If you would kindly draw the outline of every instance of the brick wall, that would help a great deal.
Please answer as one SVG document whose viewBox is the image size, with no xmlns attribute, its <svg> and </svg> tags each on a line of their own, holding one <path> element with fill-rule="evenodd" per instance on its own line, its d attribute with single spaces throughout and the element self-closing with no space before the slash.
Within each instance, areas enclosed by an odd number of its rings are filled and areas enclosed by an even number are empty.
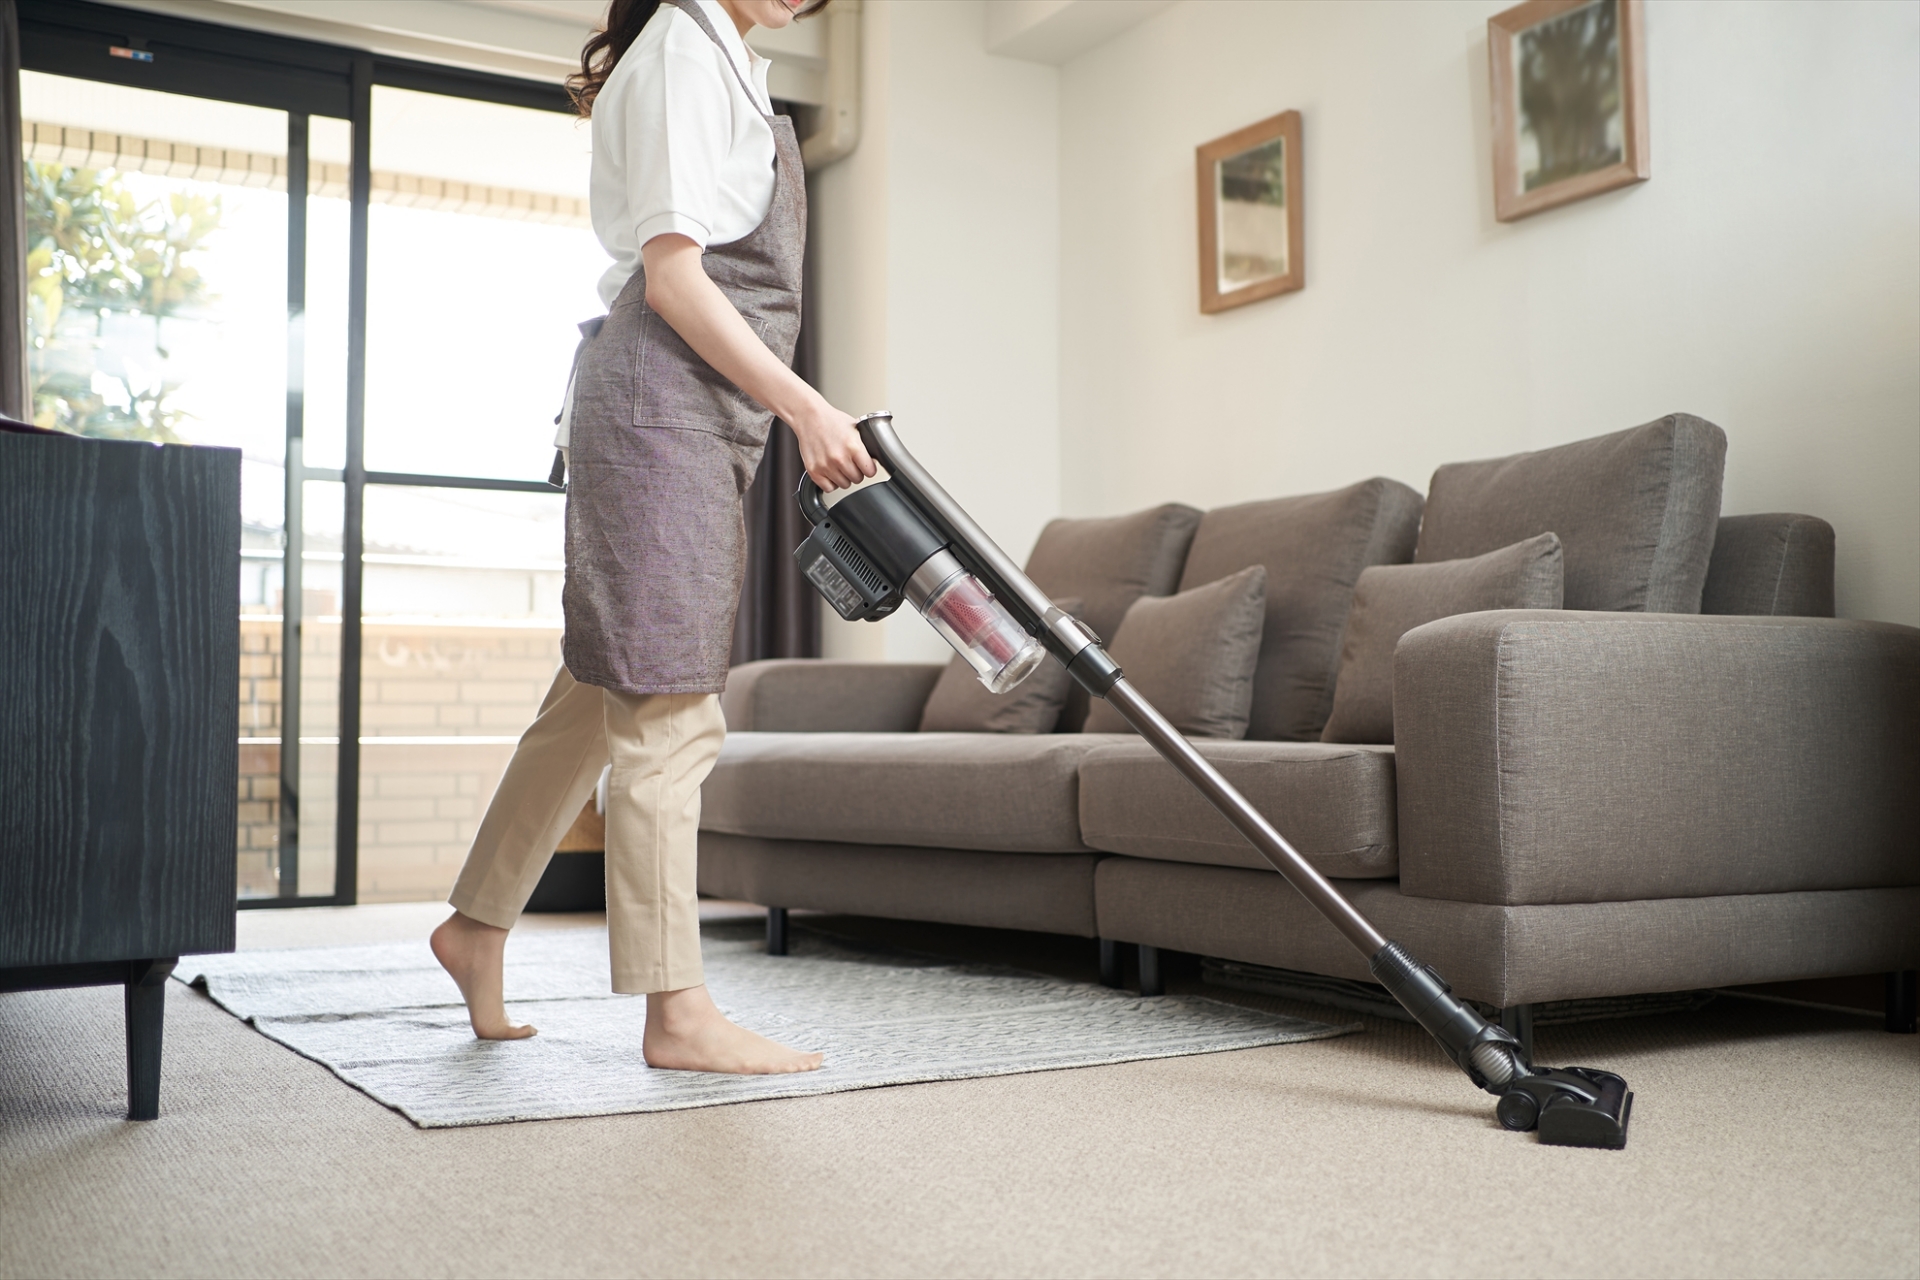
<svg viewBox="0 0 1920 1280">
<path fill-rule="evenodd" d="M 416 625 L 370 621 L 363 625 L 362 700 L 362 737 L 475 735 L 518 736 L 530 723 L 561 659 L 559 627 Z"/>
<path fill-rule="evenodd" d="M 559 662 L 559 627 L 453 622 L 409 623 L 368 620 L 363 626 L 359 895 L 363 902 L 433 899 L 447 894 L 513 749 L 512 742 L 531 721 Z M 301 891 L 329 893 L 332 881 L 336 745 L 311 740 L 337 737 L 339 625 L 322 618 L 303 627 Z M 243 743 L 240 760 L 238 857 L 242 895 L 276 893 L 279 750 L 277 743 Z M 278 616 L 242 617 L 241 738 L 278 738 L 282 664 Z"/>
</svg>

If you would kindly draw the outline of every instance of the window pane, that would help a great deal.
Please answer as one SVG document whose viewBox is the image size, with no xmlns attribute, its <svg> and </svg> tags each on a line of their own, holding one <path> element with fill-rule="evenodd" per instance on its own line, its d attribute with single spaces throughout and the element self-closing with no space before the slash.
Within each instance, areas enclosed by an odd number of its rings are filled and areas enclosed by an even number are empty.
<svg viewBox="0 0 1920 1280">
<path fill-rule="evenodd" d="M 563 498 L 555 496 L 371 485 L 366 488 L 359 880 L 361 901 L 432 899 L 448 893 L 517 739 L 533 718 L 559 660 Z"/>
<path fill-rule="evenodd" d="M 586 206 L 589 160 L 587 126 L 566 115 L 375 86 L 372 94 L 373 200 L 370 219 L 366 466 L 372 470 L 544 480 L 551 464 L 554 427 L 581 321 L 601 313 L 595 283 L 609 263 L 590 229 Z"/>
<path fill-rule="evenodd" d="M 349 260 L 351 127 L 348 121 L 312 116 L 309 121 L 309 192 L 307 208 L 306 316 L 304 334 L 304 462 L 307 467 L 341 470 L 345 465 L 346 382 Z"/>
<path fill-rule="evenodd" d="M 303 896 L 326 896 L 334 891 L 337 816 L 343 567 L 342 559 L 345 485 L 337 482 L 307 481 L 303 484 L 304 523 L 298 788 L 294 796 L 297 807 L 298 893 Z"/>
<path fill-rule="evenodd" d="M 286 366 L 286 113 L 30 72 L 21 72 L 27 218 L 31 413 L 38 424 L 93 436 L 222 445 L 243 450 L 243 516 L 251 536 L 278 541 L 282 512 Z"/>
<path fill-rule="evenodd" d="M 287 672 L 283 649 L 284 565 L 279 552 L 242 550 L 243 594 L 254 583 L 265 604 L 243 602 L 241 619 L 239 889 L 241 898 L 283 896 L 283 891 L 308 896 L 330 896 L 334 886 L 338 743 L 340 615 L 344 486 L 336 482 L 306 481 L 303 486 L 303 542 L 298 771 L 292 792 L 291 839 L 283 844 L 281 776 L 285 734 L 283 691 Z"/>
</svg>

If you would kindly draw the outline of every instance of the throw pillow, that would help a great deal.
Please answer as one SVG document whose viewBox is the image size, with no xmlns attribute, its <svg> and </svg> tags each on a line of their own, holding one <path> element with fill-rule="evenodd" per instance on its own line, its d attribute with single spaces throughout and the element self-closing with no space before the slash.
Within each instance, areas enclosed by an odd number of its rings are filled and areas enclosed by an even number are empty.
<svg viewBox="0 0 1920 1280">
<path fill-rule="evenodd" d="M 1135 688 L 1184 734 L 1199 738 L 1240 739 L 1246 735 L 1253 694 L 1253 676 L 1260 656 L 1266 609 L 1264 566 L 1254 565 L 1218 580 L 1168 597 L 1142 597 L 1129 608 L 1108 650 Z M 1085 723 L 1085 732 L 1132 732 L 1131 727 L 1108 702 L 1095 701 Z"/>
<path fill-rule="evenodd" d="M 1549 532 L 1474 558 L 1366 568 L 1359 576 L 1345 634 L 1332 711 L 1321 738 L 1327 742 L 1386 744 L 1393 742 L 1393 656 L 1401 635 L 1421 625 L 1456 614 L 1503 609 L 1560 609 L 1563 602 L 1563 547 L 1557 535 Z"/>
<path fill-rule="evenodd" d="M 1180 583 L 1180 589 L 1216 580 L 1256 563 L 1266 567 L 1266 613 L 1247 736 L 1264 740 L 1317 740 L 1331 709 L 1342 635 L 1354 585 L 1361 571 L 1372 565 L 1403 563 L 1411 559 L 1423 502 L 1416 491 L 1391 479 L 1373 478 L 1333 492 L 1267 500 L 1207 511 L 1196 531 Z"/>
<path fill-rule="evenodd" d="M 1074 615 L 1106 642 L 1111 642 L 1128 607 L 1141 596 L 1164 596 L 1176 590 L 1188 548 L 1201 517 L 1199 510 L 1179 504 L 1167 504 L 1122 516 L 1053 520 L 1043 529 L 1027 561 L 1025 571 L 1042 590 L 1055 597 L 1077 596 L 1084 604 Z M 1058 731 L 1079 731 L 1087 712 L 1089 696 L 1077 685 L 1070 686 Z"/>
<path fill-rule="evenodd" d="M 925 706 L 919 727 L 921 732 L 978 732 L 1020 734 L 1051 733 L 1055 728 L 1072 681 L 1066 670 L 1050 653 L 1018 686 L 1004 694 L 993 694 L 980 681 L 973 668 L 956 654 L 942 673 Z M 1077 616 L 1082 602 L 1074 597 L 1054 601 L 1064 612 Z"/>
</svg>

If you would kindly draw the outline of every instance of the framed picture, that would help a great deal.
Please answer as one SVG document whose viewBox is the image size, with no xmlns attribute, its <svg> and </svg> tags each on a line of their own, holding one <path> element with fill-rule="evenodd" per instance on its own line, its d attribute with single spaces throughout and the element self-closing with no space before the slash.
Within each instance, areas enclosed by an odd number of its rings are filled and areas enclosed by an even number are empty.
<svg viewBox="0 0 1920 1280">
<path fill-rule="evenodd" d="M 1297 111 L 1288 111 L 1196 148 L 1201 299 L 1202 313 L 1213 313 L 1304 287 L 1305 282 L 1303 228 L 1301 117 Z"/>
<path fill-rule="evenodd" d="M 1642 0 L 1532 0 L 1488 19 L 1496 218 L 1511 222 L 1541 211 L 1647 179 L 1650 173 Z"/>
</svg>

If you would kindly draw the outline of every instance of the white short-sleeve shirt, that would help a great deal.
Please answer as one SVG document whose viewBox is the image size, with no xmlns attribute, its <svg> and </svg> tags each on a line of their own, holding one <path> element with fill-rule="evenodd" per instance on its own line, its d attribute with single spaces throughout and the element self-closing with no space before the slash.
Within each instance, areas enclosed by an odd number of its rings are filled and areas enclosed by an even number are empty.
<svg viewBox="0 0 1920 1280">
<path fill-rule="evenodd" d="M 775 143 L 766 116 L 772 112 L 766 83 L 771 62 L 750 49 L 716 0 L 697 0 L 725 48 L 716 45 L 686 12 L 664 2 L 615 66 L 593 104 L 590 209 L 595 233 L 614 261 L 599 281 L 599 297 L 609 307 L 641 264 L 641 248 L 651 237 L 670 232 L 683 234 L 704 247 L 739 240 L 762 223 L 771 204 L 775 182 Z"/>
</svg>

